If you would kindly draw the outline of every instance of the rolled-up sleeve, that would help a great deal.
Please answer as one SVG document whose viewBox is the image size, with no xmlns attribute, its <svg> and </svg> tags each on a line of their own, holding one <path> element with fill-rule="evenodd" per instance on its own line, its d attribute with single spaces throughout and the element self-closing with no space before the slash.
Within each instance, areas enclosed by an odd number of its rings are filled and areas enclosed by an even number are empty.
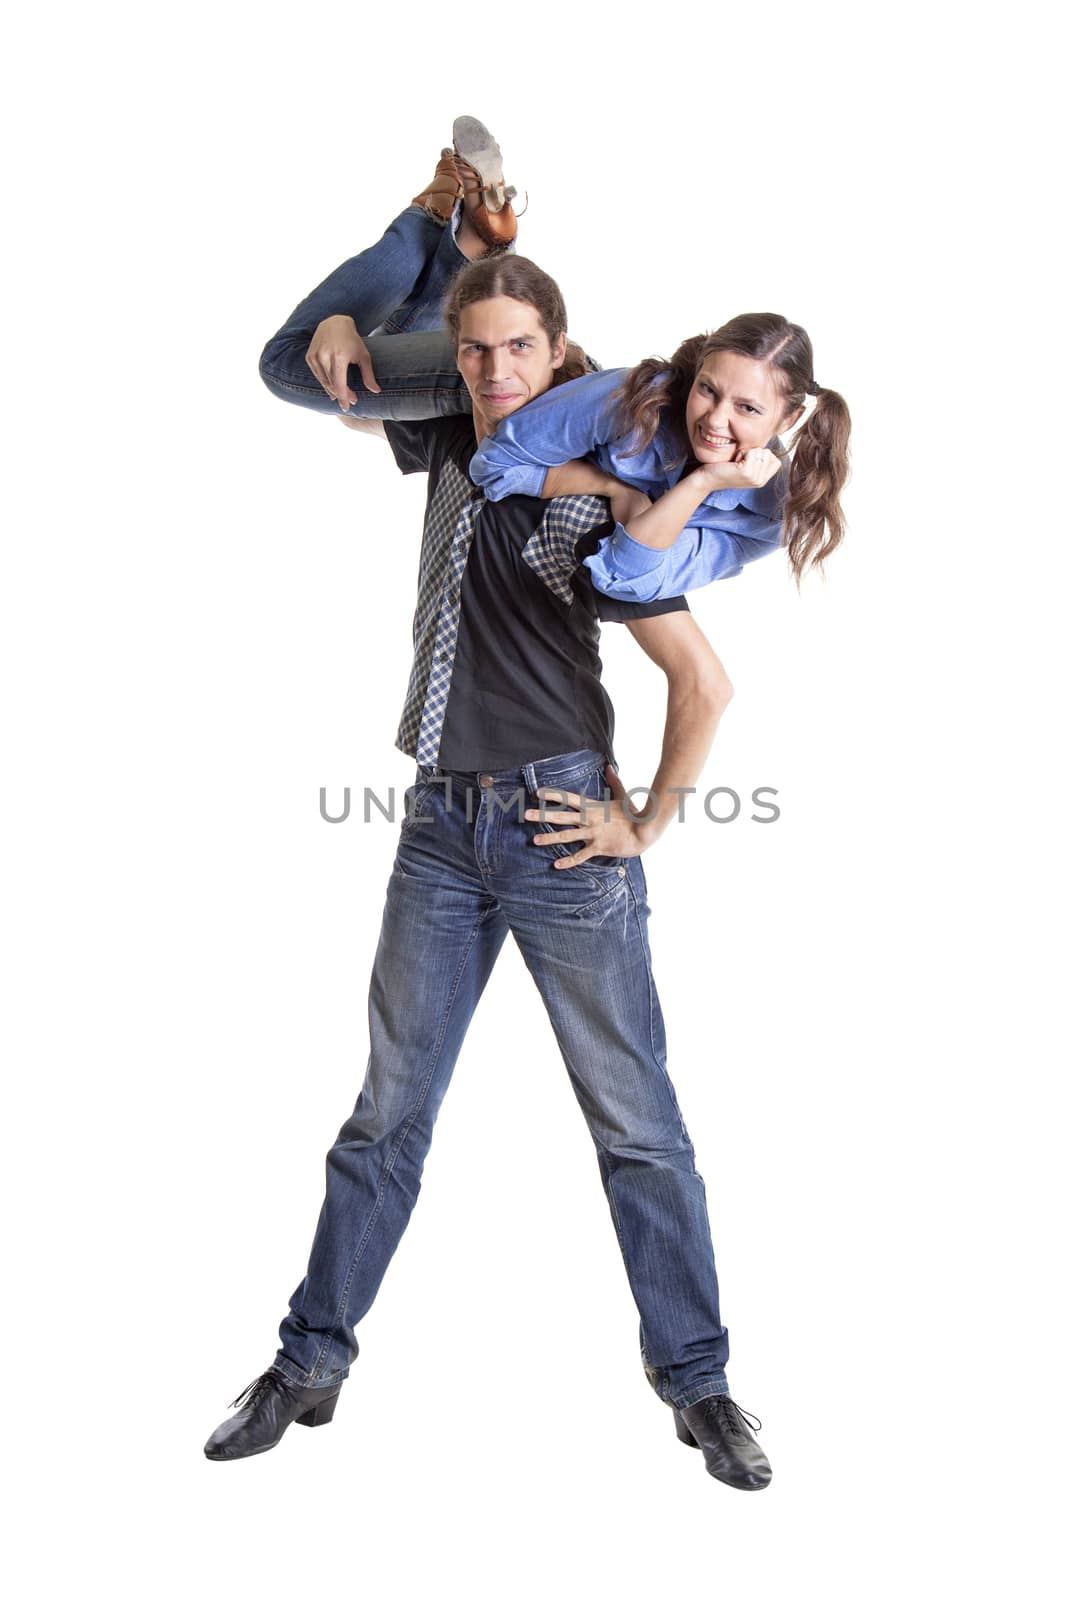
<svg viewBox="0 0 1091 1600">
<path fill-rule="evenodd" d="M 733 535 L 717 529 L 687 527 L 676 543 L 666 550 L 651 549 L 632 538 L 621 523 L 616 525 L 613 534 L 602 541 L 597 551 L 583 558 L 595 589 L 618 600 L 645 602 L 680 595 L 716 580 L 740 573 L 745 559 Z"/>
<path fill-rule="evenodd" d="M 627 369 L 613 369 L 570 380 L 534 400 L 499 425 L 494 434 L 484 440 L 468 466 L 471 479 L 492 501 L 514 494 L 541 496 L 549 468 L 580 459 L 611 438 L 615 397 Z"/>
<path fill-rule="evenodd" d="M 594 587 L 601 592 L 620 600 L 646 602 L 659 598 L 667 559 L 670 552 L 652 549 L 633 540 L 620 522 L 612 534 L 602 542 L 597 552 L 584 558 L 584 565 L 589 569 Z"/>
</svg>

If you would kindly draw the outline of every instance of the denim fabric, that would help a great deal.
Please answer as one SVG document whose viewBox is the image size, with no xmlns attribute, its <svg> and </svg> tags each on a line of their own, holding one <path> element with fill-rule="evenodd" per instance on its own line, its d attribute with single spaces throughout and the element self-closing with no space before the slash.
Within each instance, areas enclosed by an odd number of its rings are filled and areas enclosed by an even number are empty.
<svg viewBox="0 0 1091 1600">
<path fill-rule="evenodd" d="M 304 299 L 263 349 L 258 369 L 265 384 L 276 397 L 315 410 L 340 414 L 339 404 L 330 398 L 307 366 L 305 356 L 318 323 L 334 314 L 350 315 L 364 335 L 380 394 L 364 390 L 357 366 L 349 367 L 349 385 L 359 397 L 347 414 L 381 420 L 410 421 L 472 413 L 472 403 L 457 368 L 454 349 L 443 324 L 442 307 L 452 280 L 466 262 L 454 239 L 454 225 L 437 222 L 422 207 L 410 206 L 391 223 L 378 243 L 345 262 Z M 588 353 L 591 369 L 598 370 L 598 362 Z"/>
<path fill-rule="evenodd" d="M 340 406 L 326 394 L 304 359 L 317 325 L 331 314 L 351 315 L 365 338 L 381 394 L 364 390 L 356 366 L 349 367 L 349 382 L 359 398 L 348 414 L 394 420 L 415 420 L 471 412 L 471 403 L 456 366 L 452 345 L 442 326 L 442 306 L 449 285 L 466 260 L 456 245 L 451 226 L 434 220 L 422 207 L 410 206 L 392 222 L 376 245 L 347 260 L 302 301 L 263 349 L 259 369 L 263 381 L 277 397 L 316 410 L 340 414 Z"/>
<path fill-rule="evenodd" d="M 583 750 L 487 775 L 417 768 L 391 876 L 369 995 L 371 1051 L 362 1092 L 327 1156 L 325 1197 L 305 1276 L 292 1295 L 273 1365 L 292 1383 L 317 1387 L 343 1380 L 359 1350 L 353 1329 L 368 1311 L 413 1210 L 436 1119 L 465 1034 L 509 928 L 539 989 L 595 1148 L 601 1179 L 639 1316 L 639 1353 L 662 1399 L 678 1407 L 727 1391 L 728 1330 L 720 1322 L 717 1280 L 704 1186 L 666 1065 L 664 1028 L 650 962 L 645 876 L 641 859 L 600 858 L 560 872 L 552 861 L 580 846 L 533 844 L 533 835 L 555 827 L 519 819 L 539 785 L 555 785 L 602 799 L 608 795 L 601 752 Z"/>
</svg>

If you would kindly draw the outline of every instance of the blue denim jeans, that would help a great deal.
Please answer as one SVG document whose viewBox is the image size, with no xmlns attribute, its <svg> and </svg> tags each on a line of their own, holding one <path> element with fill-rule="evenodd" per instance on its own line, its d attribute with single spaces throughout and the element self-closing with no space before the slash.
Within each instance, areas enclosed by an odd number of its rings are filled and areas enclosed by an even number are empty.
<svg viewBox="0 0 1091 1600">
<path fill-rule="evenodd" d="M 349 366 L 349 384 L 359 397 L 348 414 L 396 420 L 412 420 L 470 412 L 471 402 L 457 369 L 453 347 L 442 323 L 442 307 L 449 285 L 466 260 L 455 242 L 450 226 L 436 221 L 420 206 L 410 206 L 394 220 L 376 244 L 343 263 L 299 304 L 262 351 L 259 369 L 263 381 L 277 397 L 315 410 L 340 413 L 339 403 L 330 398 L 307 366 L 305 356 L 318 323 L 333 314 L 351 315 L 365 339 L 381 394 L 375 395 L 363 388 L 358 367 Z"/>
<path fill-rule="evenodd" d="M 533 844 L 533 836 L 556 826 L 520 819 L 539 785 L 557 786 L 606 799 L 603 755 L 583 750 L 488 774 L 420 768 L 411 787 L 388 891 L 369 995 L 370 1055 L 362 1091 L 326 1158 L 326 1192 L 305 1276 L 292 1295 L 273 1366 L 294 1384 L 316 1387 L 344 1380 L 359 1350 L 354 1329 L 370 1308 L 414 1207 L 437 1116 L 472 1015 L 509 929 L 540 992 L 596 1152 L 599 1172 L 639 1316 L 640 1356 L 662 1399 L 678 1407 L 727 1391 L 728 1334 L 720 1319 L 717 1278 L 703 1182 L 666 1065 L 664 1027 L 651 968 L 645 877 L 641 859 L 598 859 L 560 871 L 552 861 L 580 846 Z"/>
</svg>

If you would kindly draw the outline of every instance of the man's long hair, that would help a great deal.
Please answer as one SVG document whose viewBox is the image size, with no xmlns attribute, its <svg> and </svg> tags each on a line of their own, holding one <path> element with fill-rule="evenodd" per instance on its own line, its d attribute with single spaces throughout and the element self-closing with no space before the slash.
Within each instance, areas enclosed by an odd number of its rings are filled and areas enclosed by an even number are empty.
<svg viewBox="0 0 1091 1600">
<path fill-rule="evenodd" d="M 555 280 L 527 258 L 506 253 L 483 258 L 467 264 L 454 279 L 445 303 L 445 321 L 451 340 L 457 349 L 462 310 L 476 302 L 505 297 L 531 305 L 537 312 L 548 336 L 551 348 L 555 347 L 561 334 L 567 334 L 567 313 L 561 292 Z M 593 370 L 582 348 L 569 340 L 564 363 L 554 372 L 553 387 Z"/>
</svg>

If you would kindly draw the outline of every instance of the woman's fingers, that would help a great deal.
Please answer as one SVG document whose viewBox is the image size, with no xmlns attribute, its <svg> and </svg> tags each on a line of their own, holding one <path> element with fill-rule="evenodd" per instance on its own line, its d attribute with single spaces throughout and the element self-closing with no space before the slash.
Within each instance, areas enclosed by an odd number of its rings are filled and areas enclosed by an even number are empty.
<svg viewBox="0 0 1091 1600">
<path fill-rule="evenodd" d="M 337 356 L 335 352 L 312 343 L 306 357 L 307 364 L 329 397 L 340 404 L 346 410 L 348 404 L 354 403 L 355 397 L 343 382 L 343 378 L 339 381 L 336 369 Z M 342 395 L 346 393 L 352 397 L 346 401 Z"/>
<path fill-rule="evenodd" d="M 355 363 L 360 369 L 364 387 L 373 393 L 381 392 L 375 377 L 370 357 L 362 340 L 357 339 L 350 345 L 338 343 L 330 344 L 316 336 L 306 354 L 306 363 L 328 396 L 346 410 L 357 401 L 358 395 L 348 384 L 348 367 Z"/>
<path fill-rule="evenodd" d="M 339 351 L 332 356 L 332 385 L 330 391 L 334 399 L 346 410 L 356 402 L 357 394 L 348 386 L 347 373 L 349 358 L 348 353 Z"/>
<path fill-rule="evenodd" d="M 360 370 L 363 385 L 368 391 L 377 394 L 382 392 L 375 378 L 371 358 L 364 341 L 360 339 L 358 352 L 355 359 Z"/>
<path fill-rule="evenodd" d="M 360 369 L 363 387 L 374 393 L 381 393 L 380 388 L 375 378 L 370 354 L 351 316 L 338 314 L 324 319 L 315 330 L 305 357 L 307 365 L 329 397 L 339 404 L 344 411 L 357 402 L 358 395 L 349 387 L 348 368 L 355 363 Z"/>
<path fill-rule="evenodd" d="M 328 395 L 333 398 L 329 385 L 328 375 L 322 363 L 313 341 L 306 354 L 305 359 L 308 367 Z"/>
<path fill-rule="evenodd" d="M 741 459 L 739 465 L 749 481 L 755 486 L 762 486 L 772 478 L 780 468 L 781 463 L 779 458 L 765 447 L 750 449 Z"/>
</svg>

